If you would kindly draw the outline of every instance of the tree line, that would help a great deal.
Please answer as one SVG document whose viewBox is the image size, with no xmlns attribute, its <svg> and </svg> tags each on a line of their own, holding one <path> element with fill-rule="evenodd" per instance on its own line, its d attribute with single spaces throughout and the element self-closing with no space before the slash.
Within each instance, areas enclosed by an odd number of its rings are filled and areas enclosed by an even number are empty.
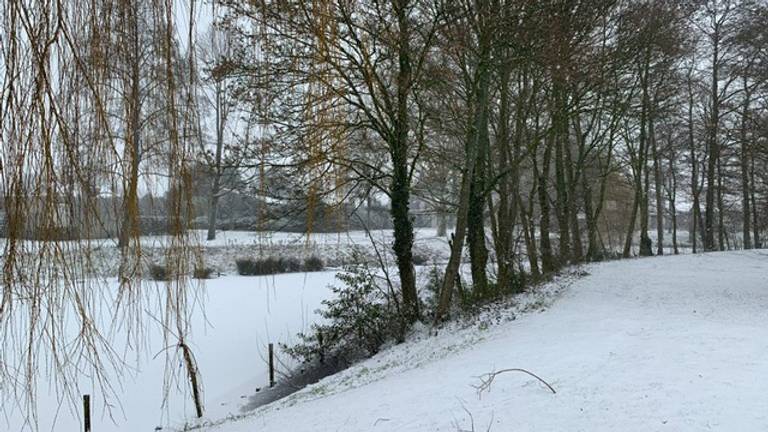
<svg viewBox="0 0 768 432">
<path fill-rule="evenodd" d="M 761 247 L 765 228 L 766 101 L 768 5 L 763 1 L 731 0 L 670 1 L 573 0 L 369 1 L 361 0 L 222 2 L 216 30 L 230 35 L 238 49 L 223 62 L 238 105 L 256 114 L 266 148 L 263 165 L 289 174 L 310 190 L 308 199 L 332 200 L 356 194 L 380 196 L 390 206 L 401 295 L 412 320 L 421 318 L 411 253 L 414 236 L 410 206 L 414 200 L 427 201 L 435 211 L 451 214 L 455 220 L 450 259 L 445 269 L 438 318 L 448 312 L 463 254 L 468 251 L 473 289 L 482 295 L 507 287 L 519 272 L 540 276 L 569 264 L 620 256 L 664 254 L 664 236 L 671 233 L 674 253 L 679 253 L 678 211 L 690 208 L 688 230 L 692 252 Z M 629 204 L 619 245 L 607 245 L 601 223 L 611 192 L 621 185 Z M 655 250 L 649 232 L 657 232 Z"/>
</svg>

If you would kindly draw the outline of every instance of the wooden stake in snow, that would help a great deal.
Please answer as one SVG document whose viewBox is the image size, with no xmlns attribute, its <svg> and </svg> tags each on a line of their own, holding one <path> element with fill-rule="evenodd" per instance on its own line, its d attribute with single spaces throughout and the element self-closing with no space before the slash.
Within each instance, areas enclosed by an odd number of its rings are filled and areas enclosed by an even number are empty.
<svg viewBox="0 0 768 432">
<path fill-rule="evenodd" d="M 269 373 L 269 385 L 270 387 L 274 387 L 275 383 L 274 374 L 274 348 L 273 343 L 269 343 L 268 347 L 268 351 Z"/>
<path fill-rule="evenodd" d="M 90 399 L 90 395 L 86 394 L 87 395 L 83 395 L 83 399 L 84 421 L 84 432 L 91 432 L 91 420 Z"/>
</svg>

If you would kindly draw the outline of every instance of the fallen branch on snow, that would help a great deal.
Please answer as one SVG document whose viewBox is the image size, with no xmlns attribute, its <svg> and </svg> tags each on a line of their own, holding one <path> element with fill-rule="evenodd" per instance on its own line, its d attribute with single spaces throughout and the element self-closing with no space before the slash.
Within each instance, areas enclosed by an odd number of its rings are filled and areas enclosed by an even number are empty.
<svg viewBox="0 0 768 432">
<path fill-rule="evenodd" d="M 534 378 L 543 384 L 554 394 L 556 394 L 555 389 L 546 381 L 530 371 L 520 368 L 511 368 L 490 372 L 479 377 L 482 382 L 478 385 L 473 387 L 477 390 L 478 396 L 481 396 L 484 391 L 490 391 L 492 383 L 498 375 L 510 372 L 517 372 L 524 373 Z"/>
</svg>

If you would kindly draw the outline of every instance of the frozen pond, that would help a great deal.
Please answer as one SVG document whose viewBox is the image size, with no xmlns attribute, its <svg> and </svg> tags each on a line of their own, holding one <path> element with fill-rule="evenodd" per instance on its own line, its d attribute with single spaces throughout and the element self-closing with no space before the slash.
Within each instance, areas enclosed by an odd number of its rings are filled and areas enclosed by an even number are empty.
<svg viewBox="0 0 768 432">
<path fill-rule="evenodd" d="M 267 343 L 293 342 L 296 333 L 305 329 L 316 319 L 314 312 L 330 294 L 328 285 L 334 282 L 335 271 L 314 273 L 298 273 L 259 277 L 226 276 L 206 281 L 200 297 L 205 306 L 196 308 L 193 319 L 193 333 L 188 342 L 193 350 L 202 376 L 206 418 L 219 418 L 238 413 L 240 407 L 255 390 L 268 384 L 266 359 Z M 166 364 L 163 339 L 156 323 L 150 323 L 149 347 L 143 348 L 140 357 L 131 349 L 123 351 L 125 361 L 137 370 L 127 372 L 120 387 L 114 389 L 120 396 L 120 401 L 108 401 L 114 404 L 110 417 L 103 394 L 99 394 L 98 386 L 85 380 L 80 382 L 83 393 L 92 394 L 93 432 L 126 431 L 139 432 L 184 425 L 185 421 L 194 418 L 194 407 L 187 382 L 183 380 L 171 388 L 165 408 L 161 408 L 164 400 L 163 384 Z M 67 401 L 59 405 L 55 393 L 45 382 L 38 389 L 39 431 L 81 431 L 80 406 Z M 17 410 L 4 406 L 5 415 L 0 420 L 0 430 L 31 430 Z M 182 377 L 185 371 L 179 362 L 174 373 Z M 279 358 L 278 364 L 289 359 Z M 147 282 L 147 288 L 156 284 Z"/>
</svg>

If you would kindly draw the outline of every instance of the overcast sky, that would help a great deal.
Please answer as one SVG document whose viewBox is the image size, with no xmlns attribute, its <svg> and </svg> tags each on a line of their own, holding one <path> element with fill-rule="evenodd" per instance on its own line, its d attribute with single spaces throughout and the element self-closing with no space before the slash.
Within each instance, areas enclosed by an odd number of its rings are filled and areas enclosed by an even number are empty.
<svg viewBox="0 0 768 432">
<path fill-rule="evenodd" d="M 210 0 L 201 1 L 199 0 L 175 0 L 175 21 L 178 29 L 180 42 L 181 46 L 185 49 L 187 48 L 187 35 L 189 31 L 189 22 L 190 8 L 194 6 L 195 31 L 198 36 L 206 33 L 213 20 L 213 6 Z"/>
</svg>

